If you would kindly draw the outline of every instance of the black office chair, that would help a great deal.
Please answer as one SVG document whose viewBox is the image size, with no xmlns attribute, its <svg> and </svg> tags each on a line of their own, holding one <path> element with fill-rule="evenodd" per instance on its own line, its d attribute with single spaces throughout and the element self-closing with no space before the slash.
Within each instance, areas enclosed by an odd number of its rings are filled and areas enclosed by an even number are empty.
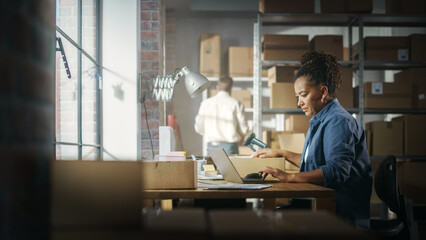
<svg viewBox="0 0 426 240">
<path fill-rule="evenodd" d="M 396 214 L 397 218 L 392 220 L 370 219 L 370 225 L 371 231 L 373 232 L 381 238 L 388 239 L 410 239 L 410 223 L 408 219 L 404 195 L 399 192 L 397 181 L 397 161 L 395 156 L 388 156 L 382 162 L 376 172 L 374 182 L 374 188 L 379 198 L 388 206 L 390 210 Z"/>
</svg>

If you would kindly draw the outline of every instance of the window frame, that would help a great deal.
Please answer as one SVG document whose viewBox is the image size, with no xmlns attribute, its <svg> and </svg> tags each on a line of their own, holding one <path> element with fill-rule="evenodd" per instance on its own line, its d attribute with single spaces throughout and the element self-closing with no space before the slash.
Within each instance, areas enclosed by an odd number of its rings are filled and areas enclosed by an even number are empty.
<svg viewBox="0 0 426 240">
<path fill-rule="evenodd" d="M 77 43 L 56 24 L 56 35 L 62 35 L 60 36 L 77 49 L 77 89 L 76 91 L 77 95 L 77 142 L 71 142 L 57 141 L 57 130 L 55 127 L 54 136 L 54 145 L 55 159 L 58 159 L 57 152 L 57 146 L 78 146 L 78 160 L 84 160 L 82 155 L 83 153 L 83 147 L 93 147 L 97 149 L 97 160 L 101 160 L 103 156 L 102 129 L 102 59 L 101 55 L 102 51 L 101 41 L 102 43 L 101 34 L 101 0 L 95 0 L 96 8 L 96 21 L 95 25 L 96 33 L 96 56 L 94 58 L 84 50 L 82 46 L 83 41 L 82 30 L 83 31 L 82 0 L 76 0 L 77 6 Z M 83 55 L 95 65 L 97 70 L 95 77 L 96 87 L 95 85 L 96 93 L 96 144 L 91 144 L 83 143 L 83 111 L 82 102 L 83 104 L 82 91 L 82 71 L 83 73 L 82 63 Z M 55 77 L 55 100 L 58 96 L 56 95 L 57 89 L 58 79 Z M 56 11 L 59 11 L 59 0 L 56 0 Z M 55 105 L 55 120 L 58 113 Z M 62 60 L 59 64 L 63 64 Z M 56 65 L 54 70 L 56 73 Z"/>
</svg>

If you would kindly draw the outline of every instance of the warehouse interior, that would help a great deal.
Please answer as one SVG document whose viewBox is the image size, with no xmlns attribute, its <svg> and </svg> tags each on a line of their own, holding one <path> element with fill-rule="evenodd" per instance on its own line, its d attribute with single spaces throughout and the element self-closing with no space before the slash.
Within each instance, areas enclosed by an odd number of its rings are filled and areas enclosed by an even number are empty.
<svg viewBox="0 0 426 240">
<path fill-rule="evenodd" d="M 212 239 L 236 237 L 344 238 L 388 239 L 372 226 L 375 220 L 398 232 L 395 239 L 426 239 L 426 188 L 423 173 L 426 168 L 426 150 L 423 138 L 426 132 L 426 0 L 308 0 L 290 1 L 268 0 L 70 0 L 10 1 L 0 3 L 0 62 L 0 70 L 3 74 L 0 93 L 1 151 L 4 158 L 0 162 L 1 239 L 113 239 L 168 238 L 173 234 L 178 237 Z M 343 85 L 335 92 L 339 102 L 363 127 L 373 180 L 370 208 L 371 230 L 362 230 L 337 216 L 333 189 L 312 184 L 297 190 L 271 187 L 259 190 L 245 189 L 210 190 L 203 180 L 215 180 L 210 176 L 222 176 L 217 164 L 207 151 L 208 141 L 193 128 L 202 102 L 216 94 L 219 78 L 225 74 L 233 79 L 232 96 L 244 106 L 249 133 L 272 149 L 285 149 L 302 154 L 310 122 L 298 105 L 293 88 L 301 57 L 307 51 L 322 51 L 335 56 L 342 67 Z M 269 165 L 293 173 L 298 173 L 301 163 L 296 166 L 283 158 L 270 158 L 261 163 L 250 156 L 254 153 L 241 138 L 238 143 L 238 155 L 228 156 L 240 176 L 259 171 Z M 384 184 L 393 190 L 385 196 L 391 198 L 395 192 L 398 209 L 384 199 L 375 175 L 389 159 L 396 159 Z M 189 74 L 201 74 L 211 85 L 195 97 L 188 87 Z M 301 209 L 290 202 L 301 197 L 308 204 Z"/>
</svg>

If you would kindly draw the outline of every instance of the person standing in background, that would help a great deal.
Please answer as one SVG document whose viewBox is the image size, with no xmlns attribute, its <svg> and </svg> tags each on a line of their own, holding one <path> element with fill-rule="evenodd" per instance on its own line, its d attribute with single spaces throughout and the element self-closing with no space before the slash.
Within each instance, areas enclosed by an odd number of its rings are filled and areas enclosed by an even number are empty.
<svg viewBox="0 0 426 240">
<path fill-rule="evenodd" d="M 214 96 L 203 101 L 200 106 L 199 111 L 195 119 L 195 123 L 194 127 L 196 132 L 204 136 L 208 148 L 223 148 L 227 154 L 239 154 L 238 145 L 248 132 L 248 127 L 245 115 L 244 105 L 239 101 L 231 96 L 233 81 L 231 77 L 227 76 L 221 76 L 216 87 L 218 93 Z"/>
</svg>

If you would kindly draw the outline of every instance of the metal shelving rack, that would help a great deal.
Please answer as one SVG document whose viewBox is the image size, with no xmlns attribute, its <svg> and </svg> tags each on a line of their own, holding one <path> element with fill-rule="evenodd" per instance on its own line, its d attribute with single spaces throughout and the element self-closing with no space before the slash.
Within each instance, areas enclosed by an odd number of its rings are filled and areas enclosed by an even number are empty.
<svg viewBox="0 0 426 240">
<path fill-rule="evenodd" d="M 253 131 L 257 136 L 261 136 L 262 131 L 261 126 L 262 114 L 276 114 L 280 113 L 289 114 L 303 114 L 297 109 L 262 109 L 262 98 L 261 69 L 277 65 L 297 66 L 299 61 L 261 61 L 261 48 L 262 26 L 303 26 L 348 27 L 349 52 L 350 60 L 338 62 L 345 67 L 350 67 L 358 71 L 359 83 L 359 104 L 358 108 L 346 109 L 351 113 L 356 113 L 361 124 L 364 124 L 364 114 L 410 113 L 415 114 L 426 114 L 426 109 L 364 109 L 363 89 L 364 77 L 364 70 L 401 70 L 409 68 L 422 67 L 426 67 L 426 62 L 409 62 L 369 61 L 364 61 L 364 27 L 426 27 L 426 14 L 409 14 L 411 15 L 395 14 L 391 15 L 387 14 L 294 14 L 290 13 L 276 14 L 264 14 L 258 13 L 257 22 L 254 23 L 253 44 L 254 53 L 253 57 L 254 61 L 253 72 Z M 360 52 L 359 56 L 359 60 L 352 60 L 352 35 L 354 26 L 358 28 L 358 39 Z"/>
</svg>

